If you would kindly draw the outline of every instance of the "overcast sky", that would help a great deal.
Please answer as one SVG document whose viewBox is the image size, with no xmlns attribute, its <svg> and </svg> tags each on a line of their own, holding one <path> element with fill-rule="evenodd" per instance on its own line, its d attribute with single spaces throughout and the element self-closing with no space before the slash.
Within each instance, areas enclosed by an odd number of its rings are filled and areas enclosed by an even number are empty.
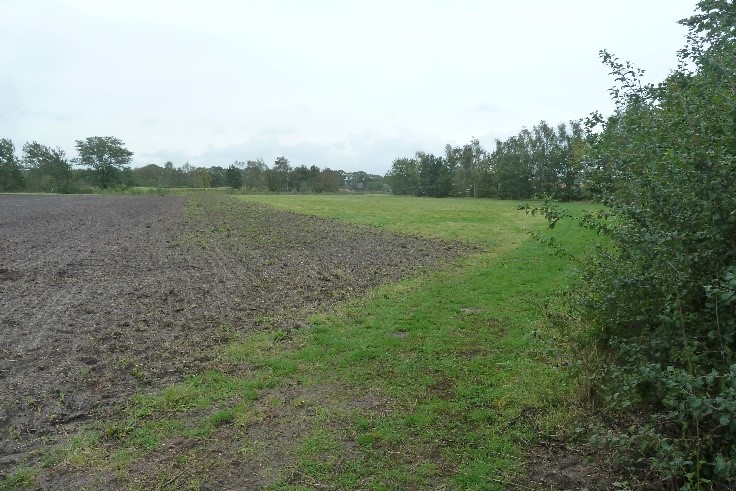
<svg viewBox="0 0 736 491">
<path fill-rule="evenodd" d="M 116 136 L 134 153 L 134 165 L 174 163 L 208 166 L 262 158 L 270 165 L 277 156 L 284 155 L 294 164 L 384 174 L 396 157 L 412 156 L 417 149 L 441 155 L 445 144 L 462 145 L 475 136 L 489 149 L 496 138 L 503 139 L 544 120 L 552 124 L 579 118 L 597 109 L 609 115 L 613 107 L 607 90 L 614 83 L 597 55 L 602 48 L 647 70 L 647 81 L 660 82 L 676 65 L 676 50 L 683 46 L 686 30 L 675 22 L 692 14 L 696 0 L 173 0 L 0 0 L 0 138 L 11 138 L 19 151 L 26 140 L 64 149 L 69 157 L 76 156 L 75 141 L 91 136 Z"/>
</svg>

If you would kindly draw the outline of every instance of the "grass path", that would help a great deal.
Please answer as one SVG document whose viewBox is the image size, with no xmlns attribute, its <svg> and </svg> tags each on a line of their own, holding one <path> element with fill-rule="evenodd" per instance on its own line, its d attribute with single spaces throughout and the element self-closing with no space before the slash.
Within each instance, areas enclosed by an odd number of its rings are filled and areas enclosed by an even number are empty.
<svg viewBox="0 0 736 491">
<path fill-rule="evenodd" d="M 501 489 L 520 471 L 526 448 L 540 436 L 566 430 L 571 416 L 567 406 L 573 391 L 566 358 L 544 321 L 544 304 L 566 284 L 570 263 L 550 254 L 550 249 L 529 238 L 528 229 L 544 231 L 544 224 L 516 210 L 516 203 L 479 200 L 423 200 L 380 196 L 278 197 L 247 197 L 291 210 L 434 237 L 465 240 L 485 247 L 487 252 L 471 257 L 448 269 L 388 287 L 334 315 L 318 316 L 311 321 L 316 326 L 278 354 L 296 367 L 300 383 L 346 386 L 384 401 L 377 410 L 354 410 L 343 424 L 319 428 L 319 435 L 332 444 L 303 454 L 299 468 L 319 483 L 337 483 L 339 489 L 437 489 Z M 579 248 L 579 230 L 563 229 L 554 234 Z"/>
</svg>

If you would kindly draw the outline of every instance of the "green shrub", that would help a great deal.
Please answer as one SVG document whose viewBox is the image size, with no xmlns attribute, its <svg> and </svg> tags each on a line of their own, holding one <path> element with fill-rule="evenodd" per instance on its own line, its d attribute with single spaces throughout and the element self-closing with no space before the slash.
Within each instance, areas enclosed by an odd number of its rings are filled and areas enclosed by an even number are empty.
<svg viewBox="0 0 736 491">
<path fill-rule="evenodd" d="M 732 2 L 706 0 L 699 3 L 700 13 L 682 22 L 690 28 L 687 45 L 680 53 L 681 64 L 661 85 L 641 85 L 640 72 L 605 52 L 601 55 L 619 84 L 612 91 L 618 109 L 608 120 L 594 114 L 589 126 L 600 125 L 600 132 L 591 133 L 590 188 L 606 206 L 606 211 L 584 217 L 583 224 L 595 227 L 610 240 L 585 262 L 573 303 L 582 320 L 591 327 L 593 347 L 602 355 L 592 376 L 596 399 L 617 424 L 597 438 L 625 449 L 626 462 L 631 468 L 645 471 L 656 484 L 686 489 L 736 486 L 736 359 L 736 191 L 736 37 L 736 8 Z M 559 217 L 558 210 L 546 209 L 552 225 Z M 621 430 L 622 420 L 632 424 Z"/>
</svg>

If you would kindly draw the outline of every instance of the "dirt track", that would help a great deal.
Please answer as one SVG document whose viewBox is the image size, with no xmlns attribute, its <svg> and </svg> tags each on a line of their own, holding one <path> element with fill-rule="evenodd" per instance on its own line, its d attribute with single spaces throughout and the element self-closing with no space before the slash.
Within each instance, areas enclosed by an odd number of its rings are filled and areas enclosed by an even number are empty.
<svg viewBox="0 0 736 491">
<path fill-rule="evenodd" d="M 212 347 L 227 340 L 229 333 L 262 328 L 257 321 L 264 316 L 278 315 L 283 329 L 302 327 L 305 313 L 366 292 L 371 288 L 460 254 L 463 250 L 445 244 L 278 211 L 259 205 L 203 194 L 195 198 L 165 197 L 42 196 L 0 195 L 0 477 L 30 457 L 32 450 L 64 442 L 65 436 L 92 419 L 111 415 L 134 390 L 161 386 L 208 365 Z"/>
</svg>

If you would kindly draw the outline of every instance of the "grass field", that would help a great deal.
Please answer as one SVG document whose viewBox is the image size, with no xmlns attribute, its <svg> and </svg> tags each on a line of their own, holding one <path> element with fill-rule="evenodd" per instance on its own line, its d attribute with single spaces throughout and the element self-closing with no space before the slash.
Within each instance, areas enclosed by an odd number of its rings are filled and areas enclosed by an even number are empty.
<svg viewBox="0 0 736 491">
<path fill-rule="evenodd" d="M 529 231 L 551 234 L 543 222 L 517 210 L 518 203 L 467 199 L 425 199 L 370 195 L 366 196 L 250 196 L 245 198 L 294 211 L 430 237 L 471 242 L 485 249 L 453 267 L 382 289 L 370 298 L 349 306 L 337 314 L 320 316 L 312 321 L 318 326 L 304 338 L 268 356 L 310 370 L 298 372 L 303 383 L 346 385 L 354 389 L 379 393 L 390 401 L 391 410 L 380 414 L 354 415 L 352 424 L 328 425 L 318 434 L 333 443 L 325 456 L 325 448 L 305 450 L 299 465 L 319 483 L 339 483 L 338 488 L 364 487 L 367 478 L 375 489 L 425 488 L 472 489 L 505 489 L 510 481 L 523 472 L 525 453 L 538 439 L 561 435 L 573 428 L 575 389 L 567 353 L 558 336 L 546 323 L 545 306 L 567 283 L 574 263 L 552 254 L 552 250 L 532 238 Z M 581 254 L 590 239 L 580 228 L 565 224 L 554 229 L 554 236 L 574 254 Z M 351 453 L 335 443 L 352 436 L 362 447 L 347 467 L 342 456 Z M 231 353 L 254 352 L 233 347 Z"/>
<path fill-rule="evenodd" d="M 570 354 L 557 331 L 546 321 L 545 308 L 567 284 L 574 264 L 531 237 L 530 231 L 553 234 L 572 254 L 579 255 L 592 240 L 580 229 L 565 223 L 548 232 L 544 221 L 517 210 L 518 203 L 467 199 L 429 199 L 388 196 L 232 196 L 289 210 L 413 235 L 466 242 L 478 246 L 475 253 L 455 263 L 378 289 L 335 310 L 311 316 L 306 329 L 281 330 L 277 319 L 263 319 L 264 330 L 236 337 L 216 355 L 218 368 L 156 393 L 138 394 L 117 421 L 105 422 L 74 438 L 67 448 L 44 457 L 47 468 L 68 467 L 119 477 L 132 489 L 200 489 L 203 476 L 218 472 L 218 461 L 236 455 L 245 470 L 252 468 L 265 478 L 252 488 L 301 490 L 314 489 L 508 489 L 511 483 L 523 483 L 528 451 L 541 439 L 564 437 L 574 425 L 576 389 Z M 23 469 L 0 483 L 0 490 L 31 482 L 37 470 Z M 160 448 L 175 448 L 175 458 L 163 459 Z"/>
</svg>

